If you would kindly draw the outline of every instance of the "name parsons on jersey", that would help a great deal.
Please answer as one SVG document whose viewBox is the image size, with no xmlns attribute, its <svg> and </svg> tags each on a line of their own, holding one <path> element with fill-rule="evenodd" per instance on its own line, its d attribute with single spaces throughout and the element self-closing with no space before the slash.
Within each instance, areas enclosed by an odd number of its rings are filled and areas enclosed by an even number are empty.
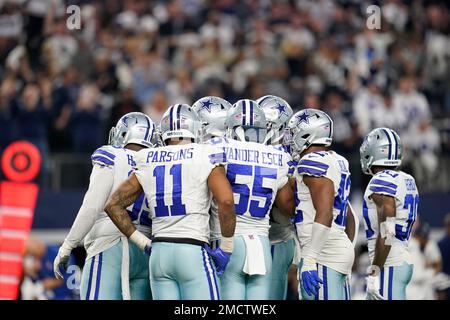
<svg viewBox="0 0 450 320">
<path fill-rule="evenodd" d="M 174 152 L 172 151 L 159 150 L 155 150 L 149 151 L 147 155 L 147 159 L 146 163 L 152 162 L 168 162 L 181 160 L 190 159 L 193 157 L 193 148 L 189 148 L 185 149 L 181 149 Z"/>
</svg>

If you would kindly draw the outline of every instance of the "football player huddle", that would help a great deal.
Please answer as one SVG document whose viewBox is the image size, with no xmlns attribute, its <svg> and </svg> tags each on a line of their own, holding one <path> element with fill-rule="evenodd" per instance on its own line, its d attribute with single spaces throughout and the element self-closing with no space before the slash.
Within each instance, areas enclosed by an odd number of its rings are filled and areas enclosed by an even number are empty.
<svg viewBox="0 0 450 320">
<path fill-rule="evenodd" d="M 299 300 L 351 300 L 349 280 L 354 259 L 354 245 L 358 227 L 357 215 L 350 206 L 351 177 L 347 159 L 332 151 L 333 121 L 325 112 L 314 109 L 304 109 L 295 113 L 284 99 L 269 95 L 256 100 L 242 99 L 232 105 L 222 98 L 211 96 L 201 98 L 192 105 L 178 104 L 170 106 L 157 126 L 146 114 L 135 112 L 124 115 L 111 130 L 108 144 L 97 149 L 92 155 L 93 168 L 88 189 L 73 225 L 54 262 L 55 277 L 62 278 L 72 250 L 83 242 L 88 253 L 82 275 L 80 293 L 81 299 L 240 300 L 286 299 L 289 270 L 292 264 L 298 265 Z M 362 171 L 373 176 L 364 195 L 363 216 L 371 264 L 367 277 L 367 300 L 405 299 L 405 289 L 411 278 L 413 267 L 409 257 L 408 242 L 417 213 L 419 196 L 413 177 L 399 170 L 403 151 L 399 136 L 389 128 L 378 128 L 367 134 L 360 149 Z"/>
</svg>

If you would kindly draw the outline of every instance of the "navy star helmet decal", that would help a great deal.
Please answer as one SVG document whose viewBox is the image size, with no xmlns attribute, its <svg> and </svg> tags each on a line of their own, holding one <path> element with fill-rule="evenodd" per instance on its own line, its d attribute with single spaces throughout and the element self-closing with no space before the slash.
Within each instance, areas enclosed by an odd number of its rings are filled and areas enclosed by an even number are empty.
<svg viewBox="0 0 450 320">
<path fill-rule="evenodd" d="M 280 115 L 284 113 L 285 114 L 288 116 L 288 113 L 286 111 L 286 106 L 283 104 L 279 104 L 281 103 L 277 102 L 277 106 L 274 108 L 277 109 L 279 111 Z"/>
<path fill-rule="evenodd" d="M 208 100 L 202 101 L 201 104 L 202 104 L 201 109 L 205 109 L 209 111 L 207 112 L 211 112 L 211 107 L 213 104 L 212 100 L 210 99 Z"/>
<path fill-rule="evenodd" d="M 309 118 L 315 115 L 309 115 L 306 110 L 305 112 L 302 113 L 295 118 L 297 118 L 299 122 L 305 122 L 305 123 L 309 124 Z"/>
</svg>

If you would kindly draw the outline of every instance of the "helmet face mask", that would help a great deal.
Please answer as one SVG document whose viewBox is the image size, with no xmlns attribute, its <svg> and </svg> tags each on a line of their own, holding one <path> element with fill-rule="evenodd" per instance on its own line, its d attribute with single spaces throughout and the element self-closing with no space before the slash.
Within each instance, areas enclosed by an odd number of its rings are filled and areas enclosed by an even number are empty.
<svg viewBox="0 0 450 320">
<path fill-rule="evenodd" d="M 236 102 L 231 109 L 228 110 L 226 125 L 227 129 L 227 137 L 236 140 L 260 143 L 264 143 L 266 138 L 267 132 L 266 118 L 264 112 L 255 101 L 247 99 L 243 99 Z"/>
<path fill-rule="evenodd" d="M 283 138 L 285 133 L 287 124 L 292 116 L 293 115 L 293 111 L 289 104 L 283 99 L 279 97 L 269 95 L 269 96 L 260 97 L 257 101 L 259 105 L 264 112 L 266 117 L 268 133 L 267 134 L 265 143 L 275 145 L 282 143 Z"/>
<path fill-rule="evenodd" d="M 244 141 L 249 142 L 264 143 L 266 135 L 267 135 L 267 129 L 265 128 L 258 128 L 247 126 L 238 126 L 234 128 L 229 130 L 229 132 L 228 137 L 232 138 L 234 140 Z"/>
<path fill-rule="evenodd" d="M 131 143 L 140 145 L 144 147 L 154 147 L 152 141 L 154 136 L 155 128 L 154 122 L 146 115 L 140 112 L 131 112 L 121 117 L 118 121 L 115 127 L 111 128 L 109 133 L 108 144 L 118 147 L 123 147 Z"/>
<path fill-rule="evenodd" d="M 387 128 L 376 128 L 369 133 L 365 138 L 360 148 L 360 159 L 362 171 L 366 174 L 373 175 L 372 167 L 375 166 L 387 167 L 395 169 L 402 164 L 403 146 L 397 133 L 391 129 Z"/>
</svg>

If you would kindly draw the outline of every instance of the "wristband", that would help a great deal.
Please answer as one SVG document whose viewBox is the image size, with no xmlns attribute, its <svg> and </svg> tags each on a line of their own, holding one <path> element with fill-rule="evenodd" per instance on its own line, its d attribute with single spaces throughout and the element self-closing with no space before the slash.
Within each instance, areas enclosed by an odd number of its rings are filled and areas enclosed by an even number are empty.
<svg viewBox="0 0 450 320">
<path fill-rule="evenodd" d="M 234 237 L 226 237 L 222 236 L 220 242 L 220 247 L 222 250 L 222 251 L 230 253 L 233 251 L 234 245 Z"/>
<path fill-rule="evenodd" d="M 145 248 L 151 246 L 151 240 L 139 231 L 137 230 L 135 230 L 131 235 L 129 238 L 132 242 L 136 244 L 142 251 L 145 251 Z"/>
<path fill-rule="evenodd" d="M 320 254 L 324 245 L 328 239 L 328 238 L 331 228 L 322 224 L 315 222 L 314 223 L 312 228 L 311 241 L 308 249 L 308 252 L 303 256 L 313 259 L 314 261 L 317 260 L 318 255 Z"/>
</svg>

